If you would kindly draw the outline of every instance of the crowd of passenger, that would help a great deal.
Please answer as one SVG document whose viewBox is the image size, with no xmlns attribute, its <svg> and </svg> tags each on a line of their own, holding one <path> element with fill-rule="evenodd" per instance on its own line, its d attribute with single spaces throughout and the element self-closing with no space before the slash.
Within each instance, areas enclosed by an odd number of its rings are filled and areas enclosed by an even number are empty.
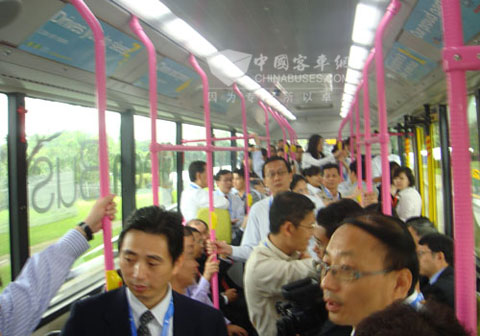
<svg viewBox="0 0 480 336">
<path fill-rule="evenodd" d="M 280 141 L 267 151 L 257 138 L 242 166 L 232 171 L 221 169 L 215 175 L 214 208 L 218 220 L 215 228 L 217 239 L 211 240 L 208 210 L 207 167 L 204 161 L 193 161 L 188 168 L 190 182 L 181 193 L 180 214 L 154 206 L 138 209 L 126 221 L 118 241 L 119 269 L 124 285 L 120 288 L 75 302 L 62 332 L 63 335 L 418 335 L 469 335 L 454 315 L 453 239 L 438 232 L 430 220 L 422 215 L 422 201 L 411 169 L 400 166 L 398 157 L 390 155 L 390 186 L 382 186 L 379 156 L 362 159 L 362 183 L 358 183 L 357 162 L 350 160 L 349 141 L 333 148 L 332 153 L 325 153 L 321 135 L 311 135 L 306 149 Z M 86 219 L 53 245 L 29 259 L 19 277 L 0 294 L 0 335 L 31 335 L 53 296 L 64 281 L 72 264 L 88 247 L 88 242 L 101 227 L 101 220 L 105 215 L 113 219 L 116 210 L 112 195 L 97 200 Z M 276 322 L 284 317 L 278 303 L 289 303 L 281 288 L 307 278 L 311 278 L 322 300 L 313 313 L 301 311 L 306 307 L 295 307 L 303 318 L 287 317 L 294 322 L 289 330 Z M 392 199 L 392 216 L 383 215 L 379 209 L 379 196 L 382 187 L 389 188 Z M 371 160 L 373 191 L 366 192 L 365 160 Z M 218 289 L 209 284 L 214 275 L 218 275 Z M 220 309 L 214 309 L 213 300 L 218 293 Z M 246 182 L 244 167 L 248 167 L 250 180 Z M 295 156 L 285 159 L 287 152 L 294 152 Z M 301 299 L 317 300 L 308 294 Z"/>
</svg>

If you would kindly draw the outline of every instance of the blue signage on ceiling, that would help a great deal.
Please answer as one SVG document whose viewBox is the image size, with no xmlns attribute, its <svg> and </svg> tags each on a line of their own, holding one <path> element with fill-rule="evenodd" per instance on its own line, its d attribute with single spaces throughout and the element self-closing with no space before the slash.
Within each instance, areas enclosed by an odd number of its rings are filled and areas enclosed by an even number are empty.
<svg viewBox="0 0 480 336">
<path fill-rule="evenodd" d="M 437 63 L 427 58 L 410 48 L 398 42 L 396 42 L 393 46 L 388 55 L 385 62 L 385 66 L 390 70 L 396 73 L 408 81 L 417 82 L 437 67 Z"/>
<path fill-rule="evenodd" d="M 93 34 L 89 27 L 77 11 L 72 5 L 67 4 L 64 8 L 57 13 L 47 22 L 20 45 L 19 48 L 28 52 L 91 72 L 95 71 L 95 58 Z M 144 47 L 137 41 L 107 24 L 100 21 L 105 34 L 107 76 L 113 74 L 117 67 L 127 62 L 141 51 Z"/>
<path fill-rule="evenodd" d="M 167 58 L 163 58 L 157 62 L 157 92 L 166 96 L 172 97 L 176 97 L 194 81 L 200 78 L 194 71 Z M 147 89 L 149 88 L 149 77 L 147 73 L 137 81 L 134 85 Z"/>
<path fill-rule="evenodd" d="M 404 30 L 432 45 L 438 48 L 443 48 L 442 15 L 441 0 L 422 0 L 417 3 L 415 8 L 412 12 L 404 27 Z M 480 0 L 462 0 L 461 3 L 464 38 L 465 43 L 469 41 L 480 32 Z"/>
</svg>

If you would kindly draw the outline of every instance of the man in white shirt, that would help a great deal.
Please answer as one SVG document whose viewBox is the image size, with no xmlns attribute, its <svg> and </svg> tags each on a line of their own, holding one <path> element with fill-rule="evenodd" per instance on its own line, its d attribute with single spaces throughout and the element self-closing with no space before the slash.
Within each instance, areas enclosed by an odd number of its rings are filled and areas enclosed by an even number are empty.
<svg viewBox="0 0 480 336">
<path fill-rule="evenodd" d="M 69 318 L 61 335 L 99 335 L 170 335 L 211 335 L 226 336 L 227 332 L 223 316 L 219 311 L 199 303 L 173 291 L 170 284 L 173 275 L 181 268 L 183 261 L 183 229 L 181 215 L 175 212 L 168 211 L 156 206 L 151 206 L 137 210 L 129 219 L 119 237 L 119 265 L 126 286 L 82 300 L 74 304 Z"/>
<path fill-rule="evenodd" d="M 216 184 L 218 189 L 215 191 L 215 195 L 225 198 L 229 202 L 228 209 L 229 213 L 232 224 L 237 227 L 241 225 L 243 221 L 245 214 L 243 201 L 241 200 L 239 196 L 232 192 L 233 180 L 232 172 L 228 170 L 221 169 L 215 176 Z"/>
<path fill-rule="evenodd" d="M 206 163 L 203 161 L 193 161 L 190 165 L 188 170 L 189 172 L 189 177 L 191 181 L 182 192 L 180 203 L 180 209 L 185 221 L 197 218 L 197 215 L 200 208 L 209 208 L 209 202 L 208 191 L 203 188 L 208 187 L 207 178 Z M 214 208 L 228 209 L 229 203 L 224 197 L 214 194 Z"/>
<path fill-rule="evenodd" d="M 274 156 L 267 159 L 263 167 L 264 182 L 273 195 L 254 204 L 251 209 L 248 218 L 247 223 L 240 246 L 231 246 L 224 242 L 216 240 L 215 244 L 219 254 L 223 254 L 231 256 L 234 260 L 241 261 L 246 261 L 254 247 L 261 241 L 266 238 L 270 230 L 269 225 L 269 211 L 274 196 L 281 192 L 290 190 L 289 189 L 292 178 L 292 171 L 290 166 L 283 157 Z"/>
<path fill-rule="evenodd" d="M 252 252 L 246 264 L 245 273 L 245 292 L 250 319 L 260 336 L 277 336 L 276 322 L 280 317 L 275 308 L 278 301 L 285 301 L 281 294 L 282 286 L 309 276 L 316 276 L 312 258 L 306 258 L 302 257 L 305 253 L 315 225 L 314 204 L 307 196 L 288 191 L 279 194 L 275 197 L 271 206 L 270 217 L 270 234 Z"/>
</svg>

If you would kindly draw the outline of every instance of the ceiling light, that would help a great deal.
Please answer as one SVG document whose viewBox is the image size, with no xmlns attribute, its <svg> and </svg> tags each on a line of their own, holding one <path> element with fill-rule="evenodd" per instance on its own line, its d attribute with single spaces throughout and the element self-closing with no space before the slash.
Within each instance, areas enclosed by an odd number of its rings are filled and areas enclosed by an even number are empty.
<svg viewBox="0 0 480 336">
<path fill-rule="evenodd" d="M 348 62 L 348 67 L 352 68 L 356 70 L 362 70 L 364 66 L 366 59 L 368 55 L 368 50 L 365 48 L 359 46 L 353 45 L 352 45 L 350 49 L 349 57 Z"/>
<path fill-rule="evenodd" d="M 352 40 L 356 43 L 368 46 L 372 45 L 374 38 L 375 34 L 375 30 L 380 20 L 381 16 L 380 10 L 376 7 L 369 5 L 359 3 L 356 8 L 353 30 L 352 35 Z"/>
<path fill-rule="evenodd" d="M 354 85 L 349 83 L 345 83 L 344 90 L 344 92 L 354 95 L 355 94 L 357 90 L 357 86 Z"/>
<path fill-rule="evenodd" d="M 346 74 L 346 78 L 345 80 L 347 83 L 351 83 L 355 85 L 359 84 L 360 81 L 362 76 L 362 72 L 349 68 L 348 68 Z"/>
</svg>

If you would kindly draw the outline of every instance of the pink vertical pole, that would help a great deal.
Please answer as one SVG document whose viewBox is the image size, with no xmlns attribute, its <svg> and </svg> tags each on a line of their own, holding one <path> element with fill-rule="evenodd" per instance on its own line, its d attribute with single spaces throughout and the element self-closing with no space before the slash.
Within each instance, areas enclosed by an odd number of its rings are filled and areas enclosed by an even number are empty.
<svg viewBox="0 0 480 336">
<path fill-rule="evenodd" d="M 105 42 L 102 27 L 94 15 L 82 0 L 72 0 L 71 2 L 89 26 L 93 33 L 94 38 L 95 54 L 96 93 L 96 101 L 98 110 L 99 126 L 99 165 L 100 187 L 100 196 L 104 197 L 110 194 L 109 185 L 109 170 L 105 115 L 106 109 L 106 76 L 105 53 Z M 106 272 L 114 270 L 113 254 L 111 241 L 112 237 L 111 224 L 109 217 L 104 217 L 102 221 L 104 252 L 104 259 Z M 107 289 L 110 289 L 109 285 L 107 280 Z"/>
<path fill-rule="evenodd" d="M 268 111 L 263 102 L 259 100 L 258 103 L 260 107 L 264 110 L 265 118 L 265 122 L 267 141 L 267 156 L 270 157 L 271 155 L 271 150 L 270 148 L 271 144 L 269 126 L 269 120 Z"/>
<path fill-rule="evenodd" d="M 455 245 L 454 249 L 455 265 L 455 306 L 458 318 L 469 331 L 476 334 L 477 330 L 476 295 L 474 248 L 474 229 L 471 189 L 471 160 L 469 150 L 470 143 L 469 138 L 469 131 L 467 115 L 467 95 L 465 69 L 454 68 L 454 66 L 468 56 L 467 53 L 462 54 L 463 40 L 462 16 L 460 2 L 442 0 L 443 27 L 445 44 L 443 53 L 444 63 L 444 70 L 446 71 L 448 100 L 451 114 L 450 121 L 450 133 L 452 165 L 454 209 L 454 231 Z M 448 51 L 453 51 L 448 58 Z M 477 70 L 479 64 L 477 59 Z M 476 55 L 472 55 L 474 60 Z"/>
<path fill-rule="evenodd" d="M 279 121 L 283 124 L 284 128 L 286 128 L 290 137 L 290 141 L 292 146 L 294 143 L 294 134 L 287 120 L 281 115 L 277 112 L 278 118 L 279 116 Z M 295 153 L 289 150 L 290 159 L 295 160 Z M 287 143 L 284 140 L 285 144 Z"/>
<path fill-rule="evenodd" d="M 148 52 L 149 76 L 149 87 L 150 109 L 151 131 L 151 144 L 157 144 L 156 135 L 157 102 L 157 81 L 156 58 L 156 51 L 153 44 L 144 31 L 136 17 L 132 16 L 130 23 L 130 27 L 135 33 L 146 47 Z M 159 206 L 158 188 L 159 180 L 157 151 L 150 151 L 151 161 L 152 186 L 153 200 L 153 204 Z"/>
<path fill-rule="evenodd" d="M 353 161 L 355 158 L 356 147 L 356 143 L 360 140 L 356 138 L 354 131 L 353 117 L 354 119 L 353 105 L 350 109 L 350 133 L 350 145 L 351 153 L 350 151 L 351 160 Z M 354 138 L 355 140 L 355 147 L 354 144 Z"/>
<path fill-rule="evenodd" d="M 246 105 L 244 96 L 238 88 L 237 84 L 235 82 L 233 85 L 233 89 L 241 101 L 242 125 L 244 136 L 244 158 L 245 182 L 247 197 L 247 214 L 249 213 L 250 207 L 248 200 L 250 196 L 250 179 L 249 175 L 248 154 L 248 132 L 247 128 L 246 109 Z"/>
<path fill-rule="evenodd" d="M 210 239 L 215 242 L 216 238 L 215 231 L 212 227 L 214 220 L 213 181 L 213 169 L 211 131 L 210 109 L 208 96 L 209 88 L 208 78 L 203 70 L 199 65 L 194 55 L 192 53 L 189 58 L 190 63 L 199 75 L 201 78 L 203 86 L 204 119 L 204 121 L 206 132 L 206 139 L 207 145 L 210 149 L 206 151 L 207 159 L 207 177 L 209 201 L 210 225 Z M 211 280 L 213 299 L 214 306 L 219 309 L 218 273 L 216 273 L 212 276 Z M 217 260 L 215 256 L 213 260 Z"/>
<path fill-rule="evenodd" d="M 362 177 L 363 175 L 361 161 L 361 145 L 360 124 L 359 103 L 360 85 L 356 91 L 354 103 L 353 107 L 355 112 L 356 136 L 356 151 L 357 179 L 357 186 L 361 191 L 362 187 Z"/>
<path fill-rule="evenodd" d="M 286 133 L 284 128 L 276 112 L 269 106 L 267 106 L 268 109 L 273 117 L 277 122 L 278 123 L 283 135 L 283 141 L 285 145 L 286 143 Z M 287 153 L 285 151 L 284 155 L 284 159 L 288 161 Z"/>
<path fill-rule="evenodd" d="M 388 151 L 389 139 L 387 123 L 387 115 L 386 106 L 384 68 L 383 59 L 383 43 L 382 39 L 386 27 L 393 18 L 400 10 L 401 4 L 399 0 L 393 0 L 387 8 L 387 12 L 384 16 L 379 24 L 375 37 L 375 58 L 377 81 L 377 92 L 379 121 L 379 138 L 381 146 L 382 170 L 382 210 L 384 214 L 391 215 L 390 179 L 390 172 L 388 158 Z"/>
<path fill-rule="evenodd" d="M 365 161 L 367 192 L 372 192 L 373 190 L 372 178 L 371 155 L 371 145 L 370 140 L 371 136 L 370 121 L 370 112 L 369 93 L 368 70 L 371 63 L 374 57 L 375 53 L 375 48 L 370 53 L 366 61 L 365 66 L 363 70 L 363 108 L 364 121 L 365 143 Z"/>
</svg>

